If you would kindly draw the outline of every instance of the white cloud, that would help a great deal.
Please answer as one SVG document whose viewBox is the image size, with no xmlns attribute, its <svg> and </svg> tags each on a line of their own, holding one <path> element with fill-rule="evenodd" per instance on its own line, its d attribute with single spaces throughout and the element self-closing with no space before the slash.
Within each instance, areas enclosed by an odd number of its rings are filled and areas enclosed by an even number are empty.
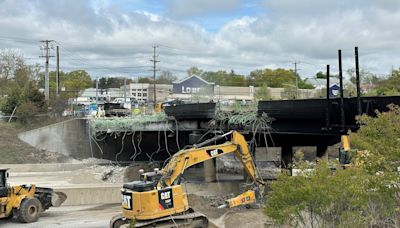
<svg viewBox="0 0 400 228">
<path fill-rule="evenodd" d="M 224 12 L 232 10 L 238 7 L 240 3 L 240 0 L 193 0 L 187 1 L 189 0 L 171 0 L 168 6 L 169 15 L 173 17 L 192 17 L 210 13 L 211 12 Z"/>
<path fill-rule="evenodd" d="M 400 45 L 398 41 L 400 30 L 397 24 L 400 20 L 399 1 L 386 0 L 382 1 L 365 0 L 368 4 L 360 4 L 361 0 L 350 1 L 314 0 L 291 1 L 287 0 L 269 0 L 265 2 L 266 12 L 262 14 L 239 17 L 227 23 L 215 32 L 209 32 L 204 28 L 190 22 L 169 17 L 170 14 L 161 15 L 143 10 L 130 10 L 114 6 L 108 1 L 72 1 L 28 1 L 0 0 L 0 13 L 3 17 L 0 21 L 0 48 L 11 47 L 21 48 L 28 56 L 36 56 L 40 54 L 38 44 L 40 39 L 53 39 L 59 41 L 68 51 L 61 49 L 61 61 L 66 70 L 81 67 L 93 66 L 100 67 L 125 66 L 149 66 L 148 68 L 130 69 L 102 69 L 88 68 L 96 76 L 108 74 L 139 73 L 143 75 L 148 73 L 153 44 L 161 44 L 159 49 L 160 69 L 172 69 L 182 76 L 188 67 L 195 66 L 208 70 L 233 69 L 237 72 L 247 74 L 254 69 L 269 66 L 291 68 L 294 60 L 300 61 L 301 73 L 305 78 L 325 68 L 325 64 L 331 64 L 335 71 L 337 63 L 337 49 L 343 49 L 345 68 L 354 67 L 353 49 L 357 44 L 360 48 L 360 56 L 361 66 L 377 73 L 387 73 L 393 64 L 396 68 L 400 62 Z M 202 5 L 197 1 L 173 1 L 192 15 L 199 15 L 211 9 L 215 11 L 234 9 L 240 1 L 201 1 Z M 5 40 L 1 40 L 1 36 L 20 37 L 33 41 Z"/>
</svg>

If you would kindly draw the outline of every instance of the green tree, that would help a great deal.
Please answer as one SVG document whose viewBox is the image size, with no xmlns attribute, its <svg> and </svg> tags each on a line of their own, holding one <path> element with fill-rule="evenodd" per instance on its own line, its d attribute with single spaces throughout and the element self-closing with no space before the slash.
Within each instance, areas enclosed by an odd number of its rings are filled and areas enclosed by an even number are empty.
<svg viewBox="0 0 400 228">
<path fill-rule="evenodd" d="M 22 89 L 18 87 L 14 87 L 14 88 L 7 96 L 1 108 L 1 111 L 7 114 L 11 114 L 16 107 L 22 102 Z"/>
<path fill-rule="evenodd" d="M 74 96 L 77 94 L 73 94 L 90 87 L 92 84 L 91 78 L 89 74 L 86 71 L 82 70 L 77 70 L 75 71 L 69 72 L 65 77 L 62 82 L 62 86 L 64 86 L 67 92 L 72 92 L 70 96 Z"/>
<path fill-rule="evenodd" d="M 11 114 L 16 107 L 17 113 L 20 105 L 25 103 L 29 103 L 29 106 L 35 106 L 35 109 L 31 109 L 33 115 L 38 113 L 36 112 L 46 111 L 46 106 L 44 94 L 38 91 L 34 82 L 32 81 L 28 81 L 26 86 L 24 87 L 15 86 L 10 94 L 8 94 L 7 98 L 3 105 L 2 105 L 1 109 L 4 113 Z"/>
<path fill-rule="evenodd" d="M 56 72 L 54 71 L 50 71 L 49 74 L 49 86 L 50 94 L 55 94 L 57 85 L 56 84 Z M 45 76 L 43 72 L 39 74 L 39 79 L 38 84 L 39 88 L 45 88 Z M 68 73 L 61 71 L 60 72 L 59 78 L 60 82 L 60 86 L 64 84 L 62 83 L 66 80 L 67 76 Z M 61 91 L 61 88 L 58 89 Z"/>
<path fill-rule="evenodd" d="M 236 74 L 233 69 L 229 74 L 225 71 L 221 70 L 217 71 L 209 71 L 205 72 L 200 76 L 204 79 L 209 82 L 213 82 L 218 85 L 225 86 L 247 86 L 247 81 L 245 77 L 246 76 Z"/>
<path fill-rule="evenodd" d="M 248 80 L 250 85 L 260 86 L 266 83 L 269 87 L 276 88 L 282 88 L 288 85 L 292 85 L 296 86 L 296 82 L 300 89 L 314 88 L 312 86 L 306 83 L 292 70 L 287 70 L 282 68 L 278 68 L 274 70 L 266 68 L 262 70 L 255 70 L 250 73 Z M 296 81 L 297 78 L 297 83 Z"/>
<path fill-rule="evenodd" d="M 102 90 L 104 90 L 110 88 L 119 88 L 124 85 L 126 79 L 126 84 L 128 84 L 132 83 L 132 79 L 128 78 L 120 77 L 102 77 L 92 81 L 92 87 L 95 88 L 96 86 L 96 80 L 98 80 L 98 88 Z"/>
<path fill-rule="evenodd" d="M 138 83 L 153 83 L 153 79 L 152 81 L 149 77 L 141 77 L 138 79 Z"/>
<path fill-rule="evenodd" d="M 188 76 L 197 75 L 197 76 L 201 76 L 203 72 L 204 71 L 198 68 L 193 66 L 194 67 L 191 67 L 186 71 Z"/>
<path fill-rule="evenodd" d="M 255 93 L 255 98 L 259 100 L 270 100 L 272 98 L 271 93 L 271 92 L 268 88 L 266 84 L 264 84 L 264 85 L 258 88 Z"/>
<path fill-rule="evenodd" d="M 159 84 L 173 84 L 171 83 L 177 79 L 170 71 L 162 71 L 160 75 L 156 80 L 156 83 Z"/>
<path fill-rule="evenodd" d="M 22 52 L 17 50 L 7 49 L 5 50 L 0 50 L 0 89 L 1 105 L 0 110 L 7 114 L 11 114 L 16 110 L 16 114 L 19 120 L 23 122 L 27 120 L 28 115 L 34 115 L 46 109 L 46 105 L 43 93 L 39 92 L 36 83 L 40 69 L 38 65 L 26 65 Z"/>
<path fill-rule="evenodd" d="M 379 83 L 380 79 L 379 77 L 365 69 L 361 69 L 359 73 L 360 73 L 360 79 L 362 84 L 368 84 L 375 85 L 375 84 Z M 356 76 L 355 69 L 353 68 L 351 68 L 347 70 L 347 71 L 348 76 L 349 74 L 350 80 L 353 84 L 356 84 Z"/>
<path fill-rule="evenodd" d="M 7 80 L 11 79 L 15 76 L 15 72 L 18 70 L 26 67 L 24 55 L 19 49 L 1 49 L 0 52 L 0 78 Z"/>
<path fill-rule="evenodd" d="M 391 90 L 391 89 L 399 92 L 400 90 L 400 68 L 397 70 L 393 70 L 391 74 L 388 77 L 388 78 L 377 83 L 379 88 L 384 88 L 387 90 Z"/>
<path fill-rule="evenodd" d="M 326 74 L 321 71 L 317 72 L 315 76 L 316 76 L 317 79 L 326 79 Z"/>
</svg>

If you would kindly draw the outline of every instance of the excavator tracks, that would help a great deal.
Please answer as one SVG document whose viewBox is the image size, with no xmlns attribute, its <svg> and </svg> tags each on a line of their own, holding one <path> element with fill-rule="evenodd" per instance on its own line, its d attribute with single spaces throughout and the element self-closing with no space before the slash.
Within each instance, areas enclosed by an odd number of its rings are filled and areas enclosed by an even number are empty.
<svg viewBox="0 0 400 228">
<path fill-rule="evenodd" d="M 190 208 L 189 210 L 183 213 L 178 214 L 160 218 L 151 220 L 143 221 L 138 220 L 134 222 L 134 227 L 147 228 L 153 227 L 162 228 L 182 227 L 193 228 L 204 228 L 208 227 L 208 219 L 204 214 L 197 212 Z M 122 217 L 122 215 L 116 215 L 110 222 L 110 228 L 116 228 L 129 227 L 130 221 Z"/>
</svg>

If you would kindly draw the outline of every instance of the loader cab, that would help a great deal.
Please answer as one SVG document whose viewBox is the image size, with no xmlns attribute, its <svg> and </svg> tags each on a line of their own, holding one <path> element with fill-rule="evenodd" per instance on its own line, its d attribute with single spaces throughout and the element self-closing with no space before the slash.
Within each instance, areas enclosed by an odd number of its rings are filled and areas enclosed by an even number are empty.
<svg viewBox="0 0 400 228">
<path fill-rule="evenodd" d="M 7 197 L 8 194 L 7 179 L 9 175 L 8 173 L 8 169 L 0 169 L 0 197 Z"/>
</svg>

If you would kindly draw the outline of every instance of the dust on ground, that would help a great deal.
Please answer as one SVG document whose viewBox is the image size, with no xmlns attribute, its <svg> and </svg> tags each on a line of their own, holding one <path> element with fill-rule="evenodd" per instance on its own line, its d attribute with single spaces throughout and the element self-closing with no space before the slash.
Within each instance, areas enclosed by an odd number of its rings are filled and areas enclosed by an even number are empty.
<svg viewBox="0 0 400 228">
<path fill-rule="evenodd" d="M 74 173 L 71 178 L 71 183 L 77 184 L 86 183 L 122 183 L 123 181 L 123 174 L 125 170 L 126 167 L 122 167 L 117 165 L 91 165 L 74 172 Z"/>
<path fill-rule="evenodd" d="M 109 160 L 93 158 L 87 158 L 89 159 L 77 160 L 71 160 L 72 163 L 83 163 L 88 165 L 86 167 L 79 170 L 72 175 L 71 182 L 76 184 L 83 183 L 123 183 L 141 179 L 139 170 L 143 169 L 145 173 L 146 172 L 152 171 L 156 168 L 160 168 L 160 164 L 157 162 L 133 162 L 127 166 L 124 166 L 120 164 L 116 164 Z"/>
</svg>

